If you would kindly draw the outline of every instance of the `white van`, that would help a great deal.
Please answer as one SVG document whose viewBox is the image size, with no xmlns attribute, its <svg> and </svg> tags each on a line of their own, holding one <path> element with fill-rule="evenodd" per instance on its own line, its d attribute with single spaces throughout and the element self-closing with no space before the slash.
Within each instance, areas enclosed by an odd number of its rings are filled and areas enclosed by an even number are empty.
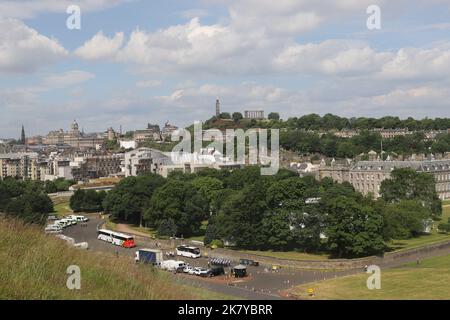
<svg viewBox="0 0 450 320">
<path fill-rule="evenodd" d="M 76 220 L 74 221 L 81 222 L 87 222 L 89 219 L 83 216 L 77 215 L 70 215 L 67 217 Z"/>
<path fill-rule="evenodd" d="M 67 223 L 61 220 L 57 220 L 53 222 L 53 225 L 58 226 L 62 228 L 66 228 L 68 225 Z"/>
<path fill-rule="evenodd" d="M 161 267 L 164 271 L 165 270 L 173 272 L 182 272 L 186 267 L 186 263 L 182 261 L 168 260 L 161 262 Z"/>
<path fill-rule="evenodd" d="M 76 220 L 69 218 L 66 218 L 59 220 L 64 223 L 68 226 L 69 226 L 73 225 L 77 223 Z"/>
<path fill-rule="evenodd" d="M 49 225 L 45 228 L 45 232 L 48 233 L 60 233 L 62 232 L 62 228 L 60 226 L 56 225 Z"/>
</svg>

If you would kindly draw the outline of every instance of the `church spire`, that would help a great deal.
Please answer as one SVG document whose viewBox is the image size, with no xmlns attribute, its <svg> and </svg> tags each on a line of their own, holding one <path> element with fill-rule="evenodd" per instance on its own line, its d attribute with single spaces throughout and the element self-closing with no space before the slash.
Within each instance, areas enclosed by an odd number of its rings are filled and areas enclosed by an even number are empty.
<svg viewBox="0 0 450 320">
<path fill-rule="evenodd" d="M 20 141 L 21 144 L 25 145 L 26 141 L 25 132 L 24 125 L 22 124 L 21 136 Z"/>
</svg>

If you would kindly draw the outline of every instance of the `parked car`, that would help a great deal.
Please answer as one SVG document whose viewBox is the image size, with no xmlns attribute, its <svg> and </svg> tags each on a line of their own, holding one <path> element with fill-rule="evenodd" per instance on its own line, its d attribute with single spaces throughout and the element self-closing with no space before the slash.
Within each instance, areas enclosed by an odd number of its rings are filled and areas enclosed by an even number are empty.
<svg viewBox="0 0 450 320">
<path fill-rule="evenodd" d="M 75 224 L 77 223 L 76 220 L 69 218 L 65 218 L 60 220 L 59 221 L 63 222 L 66 226 L 70 226 Z"/>
<path fill-rule="evenodd" d="M 183 272 L 189 274 L 193 274 L 194 268 L 192 266 L 188 265 L 187 264 L 183 270 Z"/>
<path fill-rule="evenodd" d="M 89 221 L 89 218 L 84 217 L 86 216 L 76 215 L 69 215 L 68 218 L 73 219 L 77 222 L 85 222 Z"/>
<path fill-rule="evenodd" d="M 195 268 L 197 269 L 195 274 L 202 277 L 208 277 L 209 275 L 209 269 L 198 267 L 200 268 Z"/>
<path fill-rule="evenodd" d="M 210 277 L 224 275 L 225 273 L 225 272 L 224 268 L 219 266 L 220 267 L 214 267 L 209 269 L 208 272 L 208 273 Z"/>
<path fill-rule="evenodd" d="M 53 222 L 53 226 L 54 225 L 58 226 L 62 228 L 66 228 L 68 226 L 68 222 L 60 220 L 57 220 Z"/>
</svg>

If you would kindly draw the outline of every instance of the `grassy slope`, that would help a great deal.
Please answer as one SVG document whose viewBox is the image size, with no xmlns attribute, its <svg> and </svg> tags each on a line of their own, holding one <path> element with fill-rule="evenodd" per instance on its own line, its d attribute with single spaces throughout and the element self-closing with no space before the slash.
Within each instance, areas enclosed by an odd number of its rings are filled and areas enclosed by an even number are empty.
<svg viewBox="0 0 450 320">
<path fill-rule="evenodd" d="M 0 299 L 203 299 L 220 299 L 225 297 L 201 290 L 175 284 L 168 274 L 155 270 L 149 266 L 135 265 L 131 259 L 124 257 L 117 258 L 98 253 L 88 252 L 69 247 L 66 243 L 52 236 L 47 236 L 37 227 L 24 226 L 21 222 L 0 219 L 0 243 L 2 247 L 0 251 Z M 81 290 L 68 290 L 66 286 L 67 277 L 66 270 L 69 265 L 78 265 L 81 270 Z"/>
<path fill-rule="evenodd" d="M 302 299 L 387 299 L 397 300 L 418 299 L 450 299 L 450 255 L 433 258 L 422 261 L 421 265 L 411 264 L 398 268 L 381 271 L 381 290 L 368 290 L 366 284 L 369 274 L 361 274 L 299 286 L 292 291 L 296 296 Z M 307 292 L 308 288 L 314 288 L 316 296 L 313 298 L 308 297 Z"/>
</svg>

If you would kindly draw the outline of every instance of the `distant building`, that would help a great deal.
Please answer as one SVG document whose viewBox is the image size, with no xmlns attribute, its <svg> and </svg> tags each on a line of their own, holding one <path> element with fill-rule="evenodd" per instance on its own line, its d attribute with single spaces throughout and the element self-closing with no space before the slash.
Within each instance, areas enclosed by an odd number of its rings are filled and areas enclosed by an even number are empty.
<svg viewBox="0 0 450 320">
<path fill-rule="evenodd" d="M 265 119 L 264 115 L 264 111 L 260 111 L 262 110 L 258 111 L 245 111 L 244 114 L 244 118 L 246 119 L 250 119 L 261 120 Z"/>
<path fill-rule="evenodd" d="M 80 149 L 87 149 L 91 148 L 95 149 L 98 145 L 102 145 L 105 141 L 105 137 L 101 135 L 97 134 L 86 134 L 79 131 L 78 122 L 74 121 L 71 126 L 70 130 L 68 132 L 64 132 L 61 128 L 59 131 L 53 131 L 48 134 L 43 140 L 43 144 L 48 145 L 61 145 L 66 144 L 72 147 Z"/>
<path fill-rule="evenodd" d="M 74 179 L 78 181 L 85 181 L 90 179 L 94 179 L 104 177 L 108 177 L 120 173 L 122 170 L 122 166 L 124 159 L 124 154 L 114 154 L 112 155 L 108 155 L 92 156 L 75 158 L 70 164 L 71 169 L 71 173 Z"/>
<path fill-rule="evenodd" d="M 136 176 L 145 173 L 159 173 L 160 166 L 171 163 L 169 158 L 159 151 L 148 148 L 141 148 L 125 153 L 123 165 L 123 170 L 125 174 L 125 177 Z"/>
<path fill-rule="evenodd" d="M 372 131 L 379 133 L 382 137 L 384 139 L 391 139 L 398 136 L 405 136 L 413 133 L 406 128 L 404 129 L 401 128 L 397 129 L 375 129 Z"/>
<path fill-rule="evenodd" d="M 2 180 L 7 177 L 11 177 L 24 180 L 29 179 L 38 180 L 39 176 L 37 163 L 38 161 L 38 153 L 9 153 L 7 154 L 0 154 L 0 179 Z"/>
<path fill-rule="evenodd" d="M 135 149 L 137 148 L 137 144 L 135 140 L 119 140 L 119 144 L 120 148 L 122 148 L 126 150 L 129 149 Z"/>
<path fill-rule="evenodd" d="M 165 124 L 165 125 L 161 132 L 162 139 L 166 141 L 171 139 L 172 134 L 179 129 L 177 126 L 172 125 L 167 121 Z"/>
<path fill-rule="evenodd" d="M 340 164 L 322 165 L 318 172 L 317 178 L 321 179 L 328 177 L 339 183 L 348 182 L 352 184 L 355 189 L 365 195 L 373 194 L 375 198 L 381 197 L 380 190 L 381 184 L 385 179 L 389 179 L 393 170 L 400 168 L 410 168 L 418 172 L 430 173 L 435 177 L 436 183 L 436 191 L 441 200 L 446 200 L 450 199 L 450 160 L 435 160 L 413 161 L 384 161 L 378 160 L 376 161 L 358 161 L 355 165 L 345 164 Z"/>
</svg>

